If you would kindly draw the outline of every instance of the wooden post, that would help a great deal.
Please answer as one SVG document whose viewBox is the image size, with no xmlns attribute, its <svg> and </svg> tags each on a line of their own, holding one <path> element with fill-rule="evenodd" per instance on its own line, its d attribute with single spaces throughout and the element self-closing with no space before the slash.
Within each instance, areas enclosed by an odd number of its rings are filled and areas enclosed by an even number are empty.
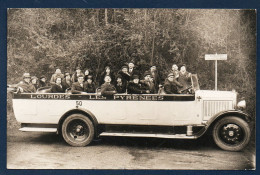
<svg viewBox="0 0 260 175">
<path fill-rule="evenodd" d="M 217 91 L 217 60 L 215 60 L 215 91 Z"/>
</svg>

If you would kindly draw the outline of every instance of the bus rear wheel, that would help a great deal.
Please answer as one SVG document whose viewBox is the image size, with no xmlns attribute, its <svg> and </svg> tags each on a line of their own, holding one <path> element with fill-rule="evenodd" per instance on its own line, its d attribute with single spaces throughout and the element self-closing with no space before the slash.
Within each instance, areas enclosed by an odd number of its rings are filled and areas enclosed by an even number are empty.
<svg viewBox="0 0 260 175">
<path fill-rule="evenodd" d="M 90 144 L 94 137 L 94 126 L 91 120 L 84 115 L 82 114 L 72 114 L 65 119 L 62 125 L 62 135 L 65 141 L 69 144 L 73 146 L 80 147 L 86 146 L 86 145 Z"/>
</svg>

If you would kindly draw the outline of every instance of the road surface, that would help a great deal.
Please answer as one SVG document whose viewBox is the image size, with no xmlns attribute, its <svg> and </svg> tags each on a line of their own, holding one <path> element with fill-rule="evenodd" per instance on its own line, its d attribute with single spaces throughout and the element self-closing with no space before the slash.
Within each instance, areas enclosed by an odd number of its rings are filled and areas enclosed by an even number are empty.
<svg viewBox="0 0 260 175">
<path fill-rule="evenodd" d="M 7 168 L 12 169 L 169 169 L 210 170 L 242 170 L 255 168 L 255 154 L 253 141 L 251 142 L 246 149 L 241 152 L 232 152 L 224 151 L 218 148 L 210 137 L 204 137 L 198 140 L 174 140 L 166 139 L 144 138 L 114 137 L 105 137 L 95 141 L 90 145 L 86 147 L 73 147 L 66 144 L 64 140 L 56 134 L 50 133 L 44 133 L 20 132 L 17 127 L 7 132 Z"/>
</svg>

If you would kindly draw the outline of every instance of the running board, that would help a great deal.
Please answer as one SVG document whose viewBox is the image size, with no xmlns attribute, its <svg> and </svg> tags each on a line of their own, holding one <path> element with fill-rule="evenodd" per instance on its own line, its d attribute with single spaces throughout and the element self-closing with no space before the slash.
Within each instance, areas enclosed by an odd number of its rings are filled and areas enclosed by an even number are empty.
<svg viewBox="0 0 260 175">
<path fill-rule="evenodd" d="M 30 131 L 35 132 L 57 132 L 57 128 L 41 128 L 27 127 L 23 127 L 19 129 L 21 131 L 25 131 L 30 132 Z"/>
<path fill-rule="evenodd" d="M 196 137 L 194 136 L 188 136 L 185 134 L 158 134 L 142 133 L 128 133 L 112 132 L 103 132 L 99 135 L 102 136 L 116 136 L 133 137 L 149 137 L 160 138 L 164 138 L 181 139 L 196 139 Z"/>
</svg>

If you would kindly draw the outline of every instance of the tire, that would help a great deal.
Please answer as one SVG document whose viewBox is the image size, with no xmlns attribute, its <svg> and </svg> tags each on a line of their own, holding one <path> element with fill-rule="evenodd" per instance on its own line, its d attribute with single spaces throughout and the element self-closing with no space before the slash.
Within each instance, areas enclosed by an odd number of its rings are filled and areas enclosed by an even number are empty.
<svg viewBox="0 0 260 175">
<path fill-rule="evenodd" d="M 92 122 L 89 118 L 82 114 L 72 114 L 65 119 L 62 125 L 62 135 L 65 141 L 69 144 L 73 146 L 79 147 L 83 147 L 89 144 L 90 144 L 94 137 L 94 126 Z"/>
<path fill-rule="evenodd" d="M 221 119 L 216 123 L 213 129 L 213 138 L 217 146 L 224 150 L 231 151 L 239 151 L 246 147 L 246 146 L 250 140 L 251 133 L 250 128 L 247 122 L 240 118 L 233 116 L 229 116 Z"/>
</svg>

